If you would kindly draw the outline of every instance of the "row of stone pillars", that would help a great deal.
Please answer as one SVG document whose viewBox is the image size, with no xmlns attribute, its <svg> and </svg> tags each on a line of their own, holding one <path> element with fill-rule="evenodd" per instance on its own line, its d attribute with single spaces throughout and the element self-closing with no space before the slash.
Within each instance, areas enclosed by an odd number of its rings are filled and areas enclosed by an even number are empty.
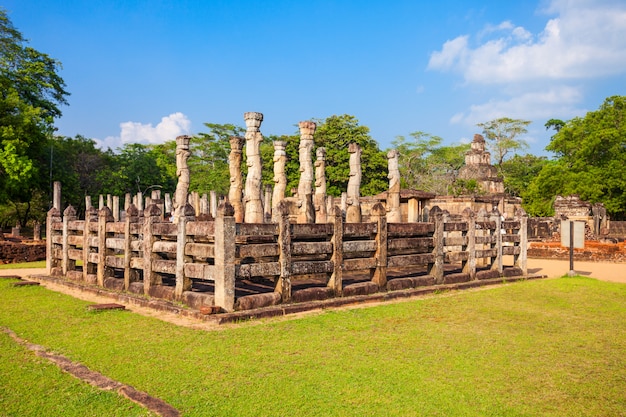
<svg viewBox="0 0 626 417">
<path fill-rule="evenodd" d="M 228 199 L 234 209 L 236 222 L 255 223 L 263 223 L 268 217 L 275 223 L 278 219 L 278 207 L 285 197 L 287 181 L 285 170 L 287 158 L 285 141 L 274 141 L 274 193 L 265 192 L 265 211 L 261 197 L 262 191 L 261 173 L 262 165 L 259 148 L 262 140 L 260 129 L 263 118 L 263 113 L 249 112 L 243 115 L 247 127 L 245 138 L 232 137 L 230 141 L 231 150 L 229 155 L 230 177 L 230 185 Z M 314 145 L 313 137 L 317 126 L 313 121 L 301 121 L 299 125 L 300 133 L 299 154 L 300 176 L 297 191 L 298 223 L 326 223 L 329 210 L 327 205 L 325 169 L 326 165 L 326 149 L 320 146 L 316 151 L 316 160 L 313 165 L 311 157 Z M 348 150 L 350 155 L 350 173 L 346 197 L 346 222 L 361 222 L 360 192 L 361 178 L 361 150 L 359 144 L 351 143 Z M 400 207 L 400 175 L 398 167 L 398 151 L 389 151 L 388 156 L 390 188 L 387 203 L 387 213 L 388 221 L 401 222 Z M 248 171 L 244 190 L 240 167 L 244 143 L 246 147 L 246 156 Z"/>
</svg>

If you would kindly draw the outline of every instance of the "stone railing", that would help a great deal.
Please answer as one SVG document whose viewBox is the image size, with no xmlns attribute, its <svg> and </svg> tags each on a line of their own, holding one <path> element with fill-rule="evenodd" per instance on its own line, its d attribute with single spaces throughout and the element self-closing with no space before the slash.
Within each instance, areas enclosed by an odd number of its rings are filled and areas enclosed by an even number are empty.
<svg viewBox="0 0 626 417">
<path fill-rule="evenodd" d="M 474 213 L 468 209 L 460 217 L 432 208 L 429 223 L 387 223 L 385 207 L 379 203 L 373 207 L 367 223 L 345 223 L 340 208 L 328 214 L 329 224 L 300 224 L 290 223 L 286 204 L 280 203 L 280 214 L 274 223 L 236 223 L 233 206 L 221 204 L 215 218 L 209 221 L 196 221 L 194 207 L 186 205 L 175 223 L 164 219 L 160 208 L 153 204 L 140 213 L 132 204 L 126 212 L 125 221 L 114 221 L 110 208 L 88 209 L 84 220 L 78 220 L 71 205 L 62 214 L 55 207 L 49 211 L 47 225 L 47 248 L 48 274 L 72 280 L 132 293 L 177 300 L 195 308 L 207 307 L 225 311 L 242 310 L 263 306 L 335 297 L 371 294 L 375 292 L 401 290 L 428 285 L 439 285 L 510 276 L 526 275 L 527 217 L 521 210 L 515 219 L 504 220 L 498 211 Z M 507 267 L 503 257 L 509 258 Z"/>
</svg>

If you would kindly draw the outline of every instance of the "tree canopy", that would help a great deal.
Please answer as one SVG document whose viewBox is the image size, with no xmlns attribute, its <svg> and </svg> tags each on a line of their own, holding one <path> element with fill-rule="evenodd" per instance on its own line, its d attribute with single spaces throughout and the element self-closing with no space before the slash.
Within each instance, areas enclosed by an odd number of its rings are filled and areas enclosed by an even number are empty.
<svg viewBox="0 0 626 417">
<path fill-rule="evenodd" d="M 503 117 L 483 123 L 476 124 L 481 127 L 485 136 L 488 141 L 488 145 L 494 159 L 495 165 L 500 166 L 505 159 L 506 155 L 512 152 L 525 149 L 528 146 L 525 140 L 518 137 L 528 132 L 526 128 L 532 121 Z"/>
<path fill-rule="evenodd" d="M 441 145 L 443 138 L 423 132 L 419 131 L 411 133 L 413 141 L 402 136 L 398 136 L 392 144 L 399 151 L 399 164 L 401 175 L 402 187 L 427 191 L 442 195 L 453 194 L 463 194 L 478 191 L 474 189 L 467 189 L 470 184 L 458 180 L 458 171 L 463 166 L 465 153 L 469 150 L 471 144 L 462 144 L 447 146 Z"/>
<path fill-rule="evenodd" d="M 48 141 L 54 130 L 53 123 L 55 118 L 61 115 L 60 105 L 67 104 L 66 98 L 65 83 L 58 73 L 61 64 L 56 60 L 28 46 L 22 34 L 14 27 L 5 10 L 0 8 L 0 203 L 11 202 L 19 212 L 19 205 L 23 203 L 29 204 L 32 197 L 43 192 L 40 171 L 40 162 Z"/>
<path fill-rule="evenodd" d="M 531 197 L 547 205 L 546 200 L 558 195 L 578 194 L 584 200 L 593 203 L 602 202 L 611 216 L 616 219 L 626 217 L 626 176 L 623 171 L 626 166 L 626 96 L 614 96 L 606 99 L 597 111 L 588 112 L 585 117 L 577 117 L 565 123 L 552 138 L 546 149 L 556 154 L 556 160 L 544 166 L 531 185 Z"/>
</svg>

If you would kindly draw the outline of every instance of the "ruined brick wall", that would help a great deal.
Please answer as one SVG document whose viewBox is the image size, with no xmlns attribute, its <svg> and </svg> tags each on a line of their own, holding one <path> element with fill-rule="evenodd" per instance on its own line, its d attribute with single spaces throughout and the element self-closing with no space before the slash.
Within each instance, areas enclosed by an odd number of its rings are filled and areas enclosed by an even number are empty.
<svg viewBox="0 0 626 417">
<path fill-rule="evenodd" d="M 28 244 L 5 241 L 0 243 L 0 264 L 37 261 L 46 259 L 46 249 L 45 242 L 37 243 L 32 243 Z"/>
<path fill-rule="evenodd" d="M 617 244 L 603 243 L 595 241 L 586 241 L 584 249 L 574 249 L 574 259 L 581 261 L 616 262 L 626 262 L 626 243 L 622 242 Z M 555 259 L 569 259 L 569 248 L 562 247 L 560 242 L 530 242 L 528 249 L 528 258 Z"/>
<path fill-rule="evenodd" d="M 621 238 L 626 239 L 626 221 L 611 221 L 610 223 L 608 236 L 610 237 Z"/>
</svg>

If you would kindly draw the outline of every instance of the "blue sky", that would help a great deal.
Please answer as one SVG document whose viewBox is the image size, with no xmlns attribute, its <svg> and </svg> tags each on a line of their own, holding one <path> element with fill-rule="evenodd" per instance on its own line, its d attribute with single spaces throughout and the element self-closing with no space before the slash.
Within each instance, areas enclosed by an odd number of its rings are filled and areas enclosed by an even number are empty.
<svg viewBox="0 0 626 417">
<path fill-rule="evenodd" d="M 5 0 L 2 6 L 33 47 L 63 62 L 62 75 L 72 96 L 56 124 L 60 135 L 73 136 L 80 133 L 114 149 L 128 142 L 159 143 L 185 133 L 192 134 L 204 131 L 204 122 L 244 125 L 243 112 L 263 112 L 262 134 L 295 134 L 298 121 L 340 114 L 353 114 L 385 150 L 396 136 L 422 131 L 442 137 L 447 145 L 467 141 L 481 131 L 475 124 L 505 116 L 533 121 L 525 138 L 531 144 L 529 152 L 542 155 L 552 133 L 543 128 L 546 120 L 553 118 L 567 120 L 598 108 L 607 96 L 626 95 L 626 0 L 465 1 L 447 0 L 429 1 L 262 1 L 141 1 Z"/>
</svg>

